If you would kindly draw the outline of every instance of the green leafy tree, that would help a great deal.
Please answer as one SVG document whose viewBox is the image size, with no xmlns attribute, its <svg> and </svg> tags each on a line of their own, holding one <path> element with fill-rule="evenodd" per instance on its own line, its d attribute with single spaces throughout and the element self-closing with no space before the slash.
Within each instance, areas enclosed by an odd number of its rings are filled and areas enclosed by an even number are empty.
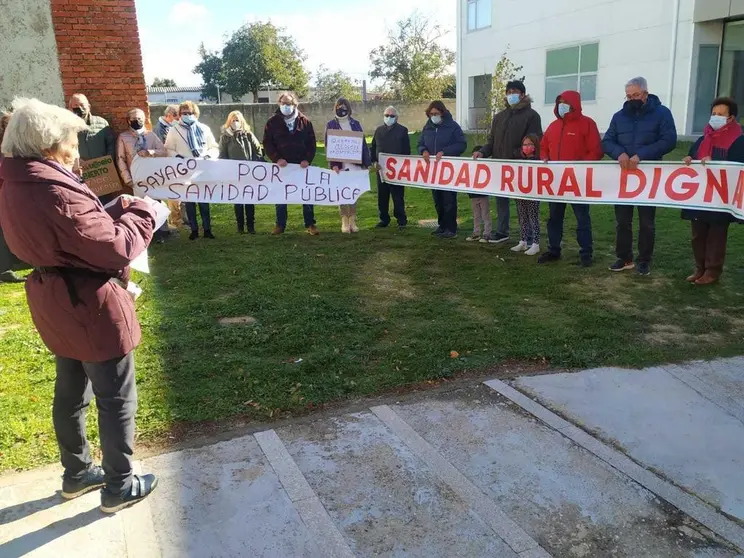
<svg viewBox="0 0 744 558">
<path fill-rule="evenodd" d="M 491 89 L 488 95 L 488 112 L 479 119 L 478 128 L 481 132 L 477 135 L 478 141 L 484 141 L 491 124 L 494 115 L 502 110 L 506 109 L 505 89 L 508 82 L 514 80 L 524 81 L 525 75 L 518 76 L 523 69 L 523 66 L 518 66 L 508 57 L 508 53 L 504 52 L 496 65 L 493 73 L 491 77 Z"/>
<path fill-rule="evenodd" d="M 218 51 L 208 51 L 202 42 L 199 49 L 199 53 L 202 59 L 200 63 L 194 68 L 193 72 L 202 76 L 202 99 L 218 100 L 218 94 L 220 91 L 224 92 L 226 83 L 224 63 L 222 58 Z"/>
<path fill-rule="evenodd" d="M 345 73 L 341 71 L 332 72 L 322 65 L 318 69 L 315 78 L 315 99 L 322 102 L 334 102 L 340 97 L 344 97 L 351 101 L 362 101 L 361 86 L 358 82 L 353 80 Z"/>
<path fill-rule="evenodd" d="M 306 95 L 308 86 L 308 74 L 304 68 L 303 64 L 306 57 L 291 36 L 284 34 L 282 28 L 278 28 L 271 23 L 258 22 L 244 25 L 236 31 L 226 43 L 222 52 L 223 69 L 226 81 L 226 88 L 234 98 L 239 98 L 248 93 L 252 93 L 256 99 L 261 88 L 287 89 L 295 92 L 301 97 Z"/>
<path fill-rule="evenodd" d="M 155 78 L 152 83 L 152 87 L 177 87 L 176 83 L 173 79 L 167 78 Z"/>
<path fill-rule="evenodd" d="M 447 32 L 438 24 L 433 23 L 426 17 L 416 11 L 407 18 L 398 22 L 394 30 L 389 31 L 387 44 L 381 45 L 370 52 L 370 60 L 372 67 L 371 78 L 384 80 L 386 86 L 392 88 L 401 100 L 429 100 L 440 97 L 445 87 L 455 60 L 455 53 L 438 42 Z"/>
</svg>

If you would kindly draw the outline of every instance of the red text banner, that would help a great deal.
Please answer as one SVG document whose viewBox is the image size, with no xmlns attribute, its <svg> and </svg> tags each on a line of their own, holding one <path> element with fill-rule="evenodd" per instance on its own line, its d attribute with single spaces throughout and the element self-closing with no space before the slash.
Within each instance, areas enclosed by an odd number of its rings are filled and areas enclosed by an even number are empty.
<svg viewBox="0 0 744 558">
<path fill-rule="evenodd" d="M 657 162 L 642 164 L 635 170 L 622 170 L 617 162 L 535 162 L 454 158 L 447 158 L 437 161 L 432 157 L 428 163 L 420 157 L 381 154 L 379 158 L 381 179 L 387 183 L 433 189 L 441 189 L 465 193 L 570 203 L 637 205 L 697 209 L 727 212 L 739 218 L 744 218 L 744 165 L 733 163 L 691 164 Z"/>
</svg>

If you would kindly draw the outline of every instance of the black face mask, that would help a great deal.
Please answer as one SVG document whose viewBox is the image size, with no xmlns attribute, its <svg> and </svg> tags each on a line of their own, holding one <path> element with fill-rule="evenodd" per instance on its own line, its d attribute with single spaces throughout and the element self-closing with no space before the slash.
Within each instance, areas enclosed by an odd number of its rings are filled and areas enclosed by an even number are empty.
<svg viewBox="0 0 744 558">
<path fill-rule="evenodd" d="M 137 120 L 132 120 L 134 121 L 130 121 L 130 127 L 134 130 L 136 131 L 142 129 L 144 125 L 143 121 Z"/>
<path fill-rule="evenodd" d="M 645 101 L 639 99 L 636 99 L 628 101 L 629 107 L 635 111 L 639 111 L 643 106 Z"/>
<path fill-rule="evenodd" d="M 341 118 L 348 116 L 349 112 L 347 108 L 345 107 L 341 107 L 337 109 L 336 110 L 336 115 Z"/>
<path fill-rule="evenodd" d="M 78 116 L 84 119 L 87 115 L 87 113 L 81 107 L 77 107 L 73 109 L 72 108 L 72 112 Z"/>
</svg>

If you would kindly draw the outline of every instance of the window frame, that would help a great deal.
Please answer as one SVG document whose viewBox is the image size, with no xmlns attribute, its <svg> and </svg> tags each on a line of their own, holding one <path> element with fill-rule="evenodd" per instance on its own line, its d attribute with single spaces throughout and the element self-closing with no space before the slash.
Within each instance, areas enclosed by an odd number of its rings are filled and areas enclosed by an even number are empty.
<svg viewBox="0 0 744 558">
<path fill-rule="evenodd" d="M 465 3 L 465 27 L 467 33 L 475 33 L 490 28 L 492 25 L 493 5 L 492 0 L 463 0 Z M 478 26 L 478 4 L 487 2 L 491 11 L 491 16 L 488 25 Z M 471 4 L 475 9 L 475 25 L 472 29 L 470 26 L 470 15 L 469 13 Z"/>
<path fill-rule="evenodd" d="M 544 101 L 545 107 L 555 104 L 555 98 L 550 99 L 548 95 L 548 86 L 549 80 L 571 78 L 575 76 L 576 85 L 575 90 L 580 92 L 582 98 L 582 102 L 587 104 L 596 103 L 596 97 L 599 68 L 599 55 L 600 41 L 594 41 L 590 42 L 569 44 L 547 49 L 545 53 L 545 66 Z M 548 75 L 548 53 L 578 47 L 579 51 L 577 62 L 577 73 L 554 75 Z M 581 72 L 584 47 L 597 46 L 597 61 L 596 70 Z M 581 79 L 588 76 L 593 76 L 595 79 L 595 92 L 594 99 L 585 99 L 581 89 Z"/>
</svg>

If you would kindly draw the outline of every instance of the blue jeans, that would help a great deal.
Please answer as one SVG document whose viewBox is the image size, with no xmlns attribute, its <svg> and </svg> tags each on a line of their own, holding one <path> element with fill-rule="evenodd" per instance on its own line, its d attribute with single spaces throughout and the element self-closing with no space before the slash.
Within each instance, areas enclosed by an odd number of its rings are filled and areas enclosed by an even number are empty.
<svg viewBox="0 0 744 558">
<path fill-rule="evenodd" d="M 577 239 L 580 249 L 579 253 L 581 258 L 591 258 L 593 254 L 593 244 L 592 229 L 589 205 L 583 204 L 571 204 L 575 216 L 577 221 Z M 561 203 L 549 202 L 550 215 L 548 225 L 549 252 L 557 256 L 561 256 L 561 244 L 563 236 L 563 228 L 566 208 L 566 204 Z"/>
<path fill-rule="evenodd" d="M 191 230 L 198 233 L 198 224 L 196 210 L 197 203 L 193 202 L 186 202 L 185 205 L 189 223 Z M 207 203 L 198 203 L 200 213 L 202 221 L 203 229 L 206 231 L 211 230 L 211 224 L 210 205 Z"/>
<path fill-rule="evenodd" d="M 286 228 L 288 217 L 288 210 L 287 205 L 276 205 L 276 226 L 283 230 Z M 316 223 L 314 215 L 314 205 L 303 205 L 303 215 L 305 228 L 308 228 Z"/>
</svg>

